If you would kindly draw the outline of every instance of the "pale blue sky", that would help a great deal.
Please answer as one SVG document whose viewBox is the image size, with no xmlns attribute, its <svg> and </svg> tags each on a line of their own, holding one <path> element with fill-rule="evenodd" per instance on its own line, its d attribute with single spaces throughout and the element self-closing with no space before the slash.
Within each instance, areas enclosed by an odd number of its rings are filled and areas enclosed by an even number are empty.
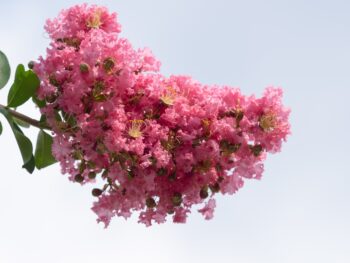
<svg viewBox="0 0 350 263">
<path fill-rule="evenodd" d="M 204 83 L 239 86 L 245 94 L 260 94 L 267 85 L 283 86 L 285 93 L 284 103 L 292 108 L 291 122 L 293 134 L 278 155 L 269 156 L 262 181 L 247 181 L 244 188 L 235 195 L 218 198 L 216 213 L 213 220 L 205 221 L 195 211 L 184 225 L 166 224 L 149 228 L 137 224 L 135 218 L 126 222 L 116 217 L 107 231 L 95 223 L 95 216 L 90 209 L 93 199 L 90 194 L 91 187 L 80 187 L 67 181 L 57 165 L 31 175 L 21 169 L 21 158 L 13 137 L 6 125 L 4 133 L 0 138 L 1 181 L 0 186 L 0 263 L 47 263 L 143 262 L 178 263 L 196 262 L 283 263 L 346 263 L 350 262 L 350 173 L 349 110 L 350 84 L 350 2 L 343 0 L 264 0 L 233 1 L 183 0 L 139 0 L 89 1 L 104 5 L 117 12 L 123 27 L 123 36 L 128 37 L 135 47 L 149 46 L 162 62 L 162 74 L 188 74 Z M 13 68 L 19 63 L 26 63 L 44 53 L 48 42 L 43 27 L 46 18 L 56 16 L 60 9 L 79 3 L 78 1 L 5 1 L 1 2 L 0 31 L 0 49 L 7 54 Z M 18 109 L 32 116 L 38 116 L 32 106 L 28 104 Z M 7 89 L 0 91 L 0 102 L 5 103 Z M 31 128 L 27 133 L 34 139 L 37 131 Z"/>
</svg>

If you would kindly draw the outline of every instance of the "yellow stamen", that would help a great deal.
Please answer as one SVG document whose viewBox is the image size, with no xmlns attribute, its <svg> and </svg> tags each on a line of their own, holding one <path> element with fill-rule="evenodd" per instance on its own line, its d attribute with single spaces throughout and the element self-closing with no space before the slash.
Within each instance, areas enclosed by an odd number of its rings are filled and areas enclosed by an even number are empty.
<svg viewBox="0 0 350 263">
<path fill-rule="evenodd" d="M 160 99 L 164 104 L 170 106 L 174 104 L 175 96 L 176 98 L 176 93 L 175 89 L 173 89 L 170 85 L 165 92 L 164 95 L 161 96 Z"/>
<path fill-rule="evenodd" d="M 88 19 L 87 23 L 87 27 L 96 29 L 100 27 L 103 23 L 101 21 L 101 14 L 102 14 L 101 10 L 96 10 L 92 16 Z"/>
<path fill-rule="evenodd" d="M 141 128 L 144 122 L 143 120 L 131 120 L 131 125 L 128 131 L 128 135 L 131 137 L 136 139 L 137 138 L 141 137 L 143 134 L 141 130 Z"/>
<path fill-rule="evenodd" d="M 203 119 L 202 122 L 203 127 L 208 128 L 209 128 L 209 127 L 211 123 L 212 122 L 208 119 Z"/>
<path fill-rule="evenodd" d="M 210 128 L 212 122 L 210 122 L 212 121 L 208 119 L 204 119 L 201 121 L 203 128 L 203 133 L 204 133 L 203 135 L 207 137 L 210 136 L 211 133 Z"/>
<path fill-rule="evenodd" d="M 276 126 L 276 120 L 275 115 L 271 113 L 267 113 L 267 114 L 262 115 L 259 120 L 259 126 L 266 132 L 272 131 Z"/>
</svg>

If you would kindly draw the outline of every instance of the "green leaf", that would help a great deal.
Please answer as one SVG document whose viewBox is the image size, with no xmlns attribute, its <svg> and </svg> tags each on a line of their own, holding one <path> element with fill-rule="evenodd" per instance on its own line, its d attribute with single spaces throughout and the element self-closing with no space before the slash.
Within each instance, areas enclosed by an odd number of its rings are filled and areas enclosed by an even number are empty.
<svg viewBox="0 0 350 263">
<path fill-rule="evenodd" d="M 11 127 L 15 137 L 21 153 L 23 161 L 23 165 L 22 167 L 26 169 L 29 173 L 33 172 L 32 166 L 32 162 L 34 158 L 33 153 L 33 147 L 31 141 L 24 134 L 19 127 L 14 121 L 12 117 L 6 109 L 0 108 L 0 113 L 2 113 L 6 118 L 10 126 Z"/>
<path fill-rule="evenodd" d="M 0 123 L 0 135 L 1 135 L 3 130 L 1 121 Z"/>
<path fill-rule="evenodd" d="M 25 164 L 30 161 L 31 157 L 32 159 L 33 148 L 30 140 L 22 133 L 18 131 L 14 131 L 14 134 L 20 149 L 22 155 L 23 163 Z M 17 129 L 19 129 L 18 127 Z"/>
<path fill-rule="evenodd" d="M 7 83 L 10 77 L 10 74 L 11 72 L 8 60 L 6 56 L 3 52 L 0 51 L 0 89 L 2 89 Z"/>
<path fill-rule="evenodd" d="M 30 126 L 28 123 L 14 117 L 13 118 L 14 122 L 18 125 L 24 128 L 29 128 Z"/>
<path fill-rule="evenodd" d="M 22 168 L 25 168 L 30 174 L 33 173 L 34 169 L 35 171 L 35 159 L 33 155 L 32 155 L 31 159 L 27 163 L 22 166 Z"/>
<path fill-rule="evenodd" d="M 13 84 L 10 89 L 8 96 L 8 107 L 17 107 L 23 104 L 24 103 L 34 95 L 36 91 L 40 84 L 39 78 L 37 76 L 32 70 L 25 71 L 24 67 L 21 63 L 16 69 L 15 80 Z"/>
<path fill-rule="evenodd" d="M 52 148 L 53 138 L 48 134 L 42 130 L 40 130 L 38 135 L 35 153 L 35 165 L 37 169 L 41 169 L 51 165 L 57 162 L 53 156 L 52 155 Z"/>
</svg>

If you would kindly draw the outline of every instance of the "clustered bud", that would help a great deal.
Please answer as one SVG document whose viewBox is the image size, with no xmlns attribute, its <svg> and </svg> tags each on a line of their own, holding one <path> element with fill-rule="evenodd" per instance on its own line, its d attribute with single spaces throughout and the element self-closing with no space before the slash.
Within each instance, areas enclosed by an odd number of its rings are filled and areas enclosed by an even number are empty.
<svg viewBox="0 0 350 263">
<path fill-rule="evenodd" d="M 85 63 L 81 63 L 79 68 L 82 74 L 83 73 L 88 73 L 89 71 L 89 65 Z"/>
<path fill-rule="evenodd" d="M 170 216 L 174 222 L 184 222 L 194 205 L 203 205 L 198 211 L 207 219 L 212 219 L 215 205 L 215 194 L 233 194 L 242 186 L 245 179 L 260 179 L 263 172 L 263 163 L 268 152 L 274 153 L 280 150 L 282 143 L 290 132 L 290 126 L 288 121 L 289 111 L 282 104 L 282 90 L 270 87 L 266 89 L 262 97 L 244 96 L 238 88 L 203 85 L 187 76 L 164 76 L 159 73 L 160 63 L 154 57 L 149 49 L 134 49 L 127 39 L 120 37 L 120 26 L 116 20 L 117 14 L 109 13 L 106 8 L 82 4 L 62 11 L 58 17 L 47 22 L 46 29 L 52 41 L 45 58 L 40 57 L 38 62 L 31 65 L 42 81 L 36 97 L 47 102 L 40 110 L 54 131 L 53 154 L 61 165 L 63 173 L 69 174 L 71 180 L 82 184 L 91 183 L 99 185 L 91 191 L 96 200 L 92 208 L 98 217 L 98 221 L 108 225 L 113 216 L 130 217 L 132 213 L 138 213 L 139 221 L 149 226 L 154 222 L 163 223 Z"/>
</svg>

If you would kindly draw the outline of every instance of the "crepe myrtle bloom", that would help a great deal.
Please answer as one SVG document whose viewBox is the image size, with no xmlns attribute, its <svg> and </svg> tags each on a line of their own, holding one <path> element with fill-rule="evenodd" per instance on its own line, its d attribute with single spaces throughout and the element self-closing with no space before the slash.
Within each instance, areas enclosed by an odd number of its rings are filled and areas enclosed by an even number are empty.
<svg viewBox="0 0 350 263">
<path fill-rule="evenodd" d="M 242 187 L 245 180 L 253 178 L 260 179 L 263 172 L 263 162 L 268 152 L 277 153 L 290 132 L 289 110 L 282 105 L 282 89 L 269 87 L 261 98 L 242 95 L 239 89 L 226 86 L 212 86 L 204 85 L 187 76 L 164 76 L 159 73 L 160 63 L 148 49 L 134 49 L 128 40 L 120 36 L 121 29 L 116 13 L 109 13 L 105 7 L 83 4 L 64 10 L 55 18 L 46 22 L 45 28 L 52 40 L 46 54 L 31 66 L 42 82 L 37 94 L 38 98 L 46 102 L 41 111 L 54 131 L 53 154 L 61 165 L 63 173 L 69 174 L 70 180 L 81 184 L 101 182 L 95 178 L 102 178 L 104 184 L 97 185 L 92 192 L 96 200 L 91 208 L 98 215 L 98 221 L 108 226 L 112 217 L 117 216 L 128 218 L 134 213 L 139 214 L 139 221 L 149 226 L 154 222 L 163 224 L 169 216 L 175 222 L 184 223 L 193 205 L 200 205 L 199 211 L 207 219 L 211 219 L 216 205 L 215 194 L 232 194 Z"/>
</svg>

